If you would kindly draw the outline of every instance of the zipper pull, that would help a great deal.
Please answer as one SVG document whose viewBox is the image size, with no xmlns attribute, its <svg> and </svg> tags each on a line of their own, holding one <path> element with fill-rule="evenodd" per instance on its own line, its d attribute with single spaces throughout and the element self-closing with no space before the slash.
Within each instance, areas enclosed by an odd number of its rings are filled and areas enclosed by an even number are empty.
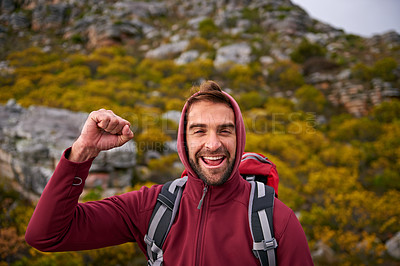
<svg viewBox="0 0 400 266">
<path fill-rule="evenodd" d="M 204 198 L 208 189 L 208 185 L 206 183 L 205 186 L 203 190 L 203 193 L 198 206 L 198 207 L 196 208 L 200 210 L 204 200 Z"/>
</svg>

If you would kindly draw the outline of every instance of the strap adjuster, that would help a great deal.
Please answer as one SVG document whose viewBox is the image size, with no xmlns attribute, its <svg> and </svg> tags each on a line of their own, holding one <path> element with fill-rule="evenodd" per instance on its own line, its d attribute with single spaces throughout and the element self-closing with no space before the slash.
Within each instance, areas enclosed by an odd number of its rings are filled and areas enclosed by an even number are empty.
<svg viewBox="0 0 400 266">
<path fill-rule="evenodd" d="M 251 176 L 246 176 L 246 181 L 255 181 L 255 175 L 249 175 Z"/>
<path fill-rule="evenodd" d="M 152 238 L 151 238 L 146 234 L 145 233 L 144 241 L 147 245 L 151 247 L 153 245 L 154 241 Z"/>
<path fill-rule="evenodd" d="M 275 249 L 278 245 L 276 239 L 274 238 L 270 239 L 272 240 L 267 241 L 263 240 L 260 242 L 253 242 L 253 250 L 256 251 L 266 251 L 271 249 Z"/>
</svg>

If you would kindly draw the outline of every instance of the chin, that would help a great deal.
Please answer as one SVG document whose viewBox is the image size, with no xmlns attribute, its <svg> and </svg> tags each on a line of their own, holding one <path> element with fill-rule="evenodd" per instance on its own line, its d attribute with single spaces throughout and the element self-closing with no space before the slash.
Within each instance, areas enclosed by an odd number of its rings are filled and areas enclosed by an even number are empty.
<svg viewBox="0 0 400 266">
<path fill-rule="evenodd" d="M 231 174 L 231 171 L 227 171 L 226 169 L 225 174 L 219 174 L 219 176 L 218 177 L 214 176 L 211 174 L 208 175 L 201 171 L 200 172 L 200 173 L 196 171 L 196 173 L 198 173 L 199 178 L 203 180 L 207 185 L 218 186 L 223 185 L 229 178 Z"/>
<path fill-rule="evenodd" d="M 233 163 L 228 166 L 229 167 L 223 167 L 226 168 L 222 170 L 218 169 L 214 169 L 214 171 L 210 171 L 210 169 L 205 169 L 198 164 L 197 164 L 193 161 L 195 160 L 189 159 L 190 164 L 192 168 L 199 178 L 204 181 L 205 184 L 213 186 L 218 186 L 222 185 L 228 180 L 231 175 L 233 167 Z"/>
</svg>

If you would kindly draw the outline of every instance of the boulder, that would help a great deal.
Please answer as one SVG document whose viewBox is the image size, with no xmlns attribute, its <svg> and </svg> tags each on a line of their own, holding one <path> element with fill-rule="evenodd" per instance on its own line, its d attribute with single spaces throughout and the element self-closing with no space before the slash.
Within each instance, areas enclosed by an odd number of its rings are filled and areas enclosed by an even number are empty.
<svg viewBox="0 0 400 266">
<path fill-rule="evenodd" d="M 383 43 L 395 45 L 399 45 L 400 43 L 400 34 L 395 31 L 389 31 L 387 32 L 379 35 L 375 35 L 370 38 L 366 40 L 367 45 L 372 46 L 376 46 L 380 44 L 381 43 Z"/>
<path fill-rule="evenodd" d="M 250 63 L 251 61 L 251 48 L 249 44 L 245 43 L 235 43 L 237 44 L 233 44 L 219 48 L 217 51 L 216 57 L 214 61 L 214 65 L 217 69 L 221 69 L 229 65 L 236 64 L 240 64 L 245 65 Z"/>
<path fill-rule="evenodd" d="M 127 15 L 133 15 L 138 17 L 147 18 L 154 16 L 165 16 L 168 14 L 168 10 L 165 3 L 163 2 L 154 2 L 126 1 L 117 1 L 114 5 L 115 10 L 120 10 L 125 11 L 126 16 Z"/>
<path fill-rule="evenodd" d="M 30 19 L 25 13 L 21 12 L 16 12 L 18 13 L 13 13 L 10 17 L 10 26 L 15 30 L 28 29 L 30 26 Z"/>
<path fill-rule="evenodd" d="M 179 65 L 183 65 L 191 62 L 195 60 L 199 57 L 199 52 L 196 50 L 192 50 L 185 52 L 180 55 L 175 61 L 176 64 Z"/>
<path fill-rule="evenodd" d="M 398 260 L 400 260 L 400 232 L 397 232 L 393 237 L 388 240 L 385 244 L 388 254 L 392 257 Z"/>
<path fill-rule="evenodd" d="M 147 58 L 162 59 L 166 59 L 184 51 L 187 47 L 189 45 L 189 41 L 185 40 L 183 40 L 178 42 L 172 43 L 164 44 L 154 49 L 147 52 L 146 55 Z"/>
<path fill-rule="evenodd" d="M 16 8 L 16 6 L 13 0 L 1 0 L 0 3 L 0 13 L 12 13 Z"/>
<path fill-rule="evenodd" d="M 71 8 L 68 4 L 62 3 L 46 5 L 37 5 L 34 9 L 32 15 L 32 29 L 36 31 L 47 29 L 60 29 L 68 20 L 68 15 Z"/>
<path fill-rule="evenodd" d="M 334 264 L 336 260 L 335 256 L 335 252 L 327 245 L 321 241 L 318 241 L 315 246 L 315 250 L 311 252 L 311 255 L 313 259 L 313 261 L 319 265 L 330 265 Z"/>
</svg>

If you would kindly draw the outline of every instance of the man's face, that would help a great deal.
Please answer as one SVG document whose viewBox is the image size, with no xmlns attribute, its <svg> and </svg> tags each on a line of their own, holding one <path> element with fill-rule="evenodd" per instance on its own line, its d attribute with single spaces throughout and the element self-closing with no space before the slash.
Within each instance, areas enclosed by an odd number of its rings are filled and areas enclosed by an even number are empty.
<svg viewBox="0 0 400 266">
<path fill-rule="evenodd" d="M 235 118 L 233 110 L 228 106 L 222 103 L 214 103 L 207 101 L 200 101 L 192 105 L 188 111 L 187 119 L 186 138 L 190 163 L 192 168 L 205 183 L 209 185 L 221 185 L 230 177 L 234 164 L 236 153 L 236 141 Z"/>
</svg>

